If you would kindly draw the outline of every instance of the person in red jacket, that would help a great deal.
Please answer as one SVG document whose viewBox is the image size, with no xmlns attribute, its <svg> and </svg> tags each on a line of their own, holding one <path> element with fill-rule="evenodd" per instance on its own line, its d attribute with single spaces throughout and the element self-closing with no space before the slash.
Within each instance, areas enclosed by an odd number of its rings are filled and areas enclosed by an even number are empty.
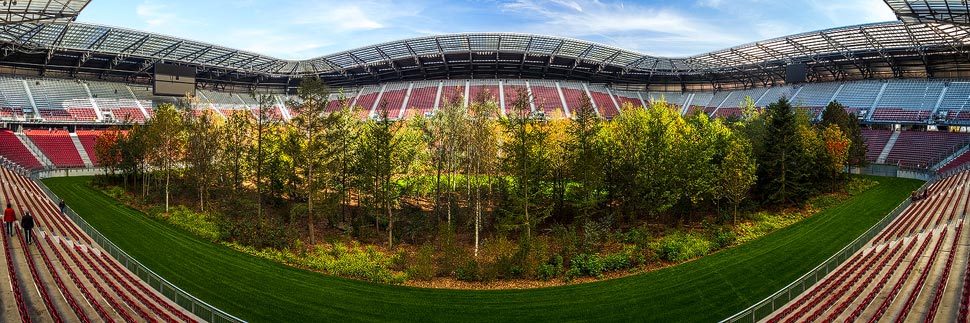
<svg viewBox="0 0 970 323">
<path fill-rule="evenodd" d="M 4 218 L 3 218 L 6 230 L 11 237 L 13 234 L 13 223 L 16 219 L 13 208 L 12 209 L 12 204 L 8 202 L 7 207 L 4 212 Z"/>
</svg>

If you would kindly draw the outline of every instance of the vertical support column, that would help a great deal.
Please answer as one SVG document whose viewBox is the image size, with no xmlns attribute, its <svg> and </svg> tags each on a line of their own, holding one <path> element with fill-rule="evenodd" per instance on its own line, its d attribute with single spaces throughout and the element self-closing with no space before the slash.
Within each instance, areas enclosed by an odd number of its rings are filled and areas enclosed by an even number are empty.
<svg viewBox="0 0 970 323">
<path fill-rule="evenodd" d="M 500 111 L 502 115 L 503 116 L 507 116 L 506 111 L 506 104 L 504 86 L 504 81 L 499 80 L 499 93 Z"/>
<path fill-rule="evenodd" d="M 527 91 L 528 97 L 531 111 L 535 114 L 536 110 L 535 104 L 533 99 L 534 97 L 531 89 L 530 82 L 526 81 L 525 80 L 525 84 Z"/>
<path fill-rule="evenodd" d="M 469 97 L 470 93 L 470 89 L 471 83 L 470 85 L 470 80 L 466 80 L 465 82 L 464 95 L 464 108 L 468 109 L 471 98 Z"/>
</svg>

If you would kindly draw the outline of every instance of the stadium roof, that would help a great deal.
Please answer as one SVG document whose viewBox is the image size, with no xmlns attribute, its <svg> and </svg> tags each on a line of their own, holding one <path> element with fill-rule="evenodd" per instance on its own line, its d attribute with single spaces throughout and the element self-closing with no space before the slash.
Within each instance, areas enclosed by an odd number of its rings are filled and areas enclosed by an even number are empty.
<svg viewBox="0 0 970 323">
<path fill-rule="evenodd" d="M 960 1 L 948 0 L 884 0 L 886 4 L 890 6 L 896 14 L 898 18 L 904 22 L 911 23 L 936 22 L 960 24 L 970 24 L 970 4 L 965 0 Z"/>
<path fill-rule="evenodd" d="M 580 80 L 594 82 L 644 84 L 677 84 L 683 86 L 750 86 L 776 84 L 784 80 L 787 65 L 805 64 L 811 81 L 869 78 L 911 77 L 951 77 L 970 74 L 970 26 L 935 22 L 906 23 L 890 22 L 836 28 L 771 39 L 688 57 L 658 57 L 580 40 L 539 35 L 508 33 L 471 33 L 438 35 L 392 41 L 305 60 L 287 60 L 206 43 L 129 29 L 82 23 L 40 23 L 26 20 L 0 25 L 1 64 L 18 67 L 61 70 L 73 73 L 100 73 L 147 76 L 156 61 L 196 66 L 203 82 L 279 83 L 288 84 L 303 77 L 319 76 L 332 85 L 361 85 L 381 82 L 457 78 L 535 78 Z M 47 10 L 76 14 L 88 1 L 49 1 Z M 912 8 L 915 2 L 885 0 L 895 9 L 904 4 Z M 928 6 L 932 1 L 919 1 Z"/>
<path fill-rule="evenodd" d="M 16 24 L 29 22 L 58 23 L 63 23 L 74 21 L 81 10 L 86 7 L 90 0 L 56 0 L 44 1 L 22 0 L 18 1 L 14 0 L 4 0 L 0 6 L 0 25 Z"/>
</svg>

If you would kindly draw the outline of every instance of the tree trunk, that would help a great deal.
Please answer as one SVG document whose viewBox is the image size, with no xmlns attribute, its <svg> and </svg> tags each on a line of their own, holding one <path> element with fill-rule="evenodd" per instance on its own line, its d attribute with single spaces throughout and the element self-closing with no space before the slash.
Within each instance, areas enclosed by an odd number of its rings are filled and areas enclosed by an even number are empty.
<svg viewBox="0 0 970 323">
<path fill-rule="evenodd" d="M 315 235 L 313 213 L 313 196 L 312 173 L 312 160 L 308 168 L 308 200 L 307 204 L 308 210 L 308 225 L 310 241 L 310 245 L 315 245 Z"/>
<path fill-rule="evenodd" d="M 388 249 L 390 250 L 393 244 L 393 222 L 392 213 L 390 205 L 390 203 L 387 203 L 385 209 L 386 207 L 386 211 L 389 223 L 388 224 L 387 230 L 388 234 Z"/>
<path fill-rule="evenodd" d="M 170 171 L 166 169 L 165 195 L 165 213 L 168 214 L 169 212 L 169 193 L 170 175 Z"/>
</svg>

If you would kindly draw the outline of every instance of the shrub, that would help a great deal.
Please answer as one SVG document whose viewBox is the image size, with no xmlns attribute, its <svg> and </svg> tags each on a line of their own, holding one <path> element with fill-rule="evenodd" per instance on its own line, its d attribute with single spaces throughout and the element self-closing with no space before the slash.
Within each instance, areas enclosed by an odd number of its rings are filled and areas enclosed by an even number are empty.
<svg viewBox="0 0 970 323">
<path fill-rule="evenodd" d="M 209 213 L 197 213 L 182 205 L 178 205 L 171 208 L 168 216 L 165 220 L 174 225 L 195 235 L 210 241 L 219 241 L 221 234 L 216 215 Z"/>
<path fill-rule="evenodd" d="M 435 251 L 431 245 L 426 244 L 421 246 L 412 260 L 408 262 L 407 269 L 408 276 L 415 279 L 427 281 L 433 279 L 435 275 L 434 256 Z"/>
<path fill-rule="evenodd" d="M 469 259 L 461 266 L 455 270 L 455 276 L 457 280 L 462 281 L 478 281 L 482 280 L 480 273 L 479 267 L 479 263 L 474 259 Z"/>
<path fill-rule="evenodd" d="M 289 250 L 282 249 L 266 248 L 258 250 L 255 248 L 234 243 L 224 243 L 225 245 L 242 252 L 273 261 L 300 266 L 325 272 L 334 275 L 390 284 L 401 284 L 408 278 L 407 274 L 391 270 L 391 266 L 396 262 L 396 255 L 388 255 L 378 251 L 374 246 L 361 247 L 355 241 L 350 247 L 338 242 L 330 245 L 319 245 L 304 257 L 295 254 Z"/>
<path fill-rule="evenodd" d="M 605 268 L 602 258 L 597 254 L 580 254 L 572 259 L 570 266 L 570 271 L 577 270 L 580 275 L 586 275 L 600 279 Z"/>
<path fill-rule="evenodd" d="M 673 262 L 680 262 L 684 261 L 708 254 L 714 248 L 714 243 L 705 239 L 701 236 L 693 233 L 684 233 L 676 231 L 653 243 L 652 248 L 661 259 Z"/>
<path fill-rule="evenodd" d="M 729 229 L 722 226 L 717 226 L 710 229 L 710 233 L 711 239 L 716 249 L 722 249 L 730 246 L 734 244 L 737 239 L 737 233 Z"/>
<path fill-rule="evenodd" d="M 631 267 L 630 254 L 624 251 L 620 252 L 606 255 L 603 259 L 603 266 L 605 271 L 615 271 L 627 269 Z"/>
</svg>

